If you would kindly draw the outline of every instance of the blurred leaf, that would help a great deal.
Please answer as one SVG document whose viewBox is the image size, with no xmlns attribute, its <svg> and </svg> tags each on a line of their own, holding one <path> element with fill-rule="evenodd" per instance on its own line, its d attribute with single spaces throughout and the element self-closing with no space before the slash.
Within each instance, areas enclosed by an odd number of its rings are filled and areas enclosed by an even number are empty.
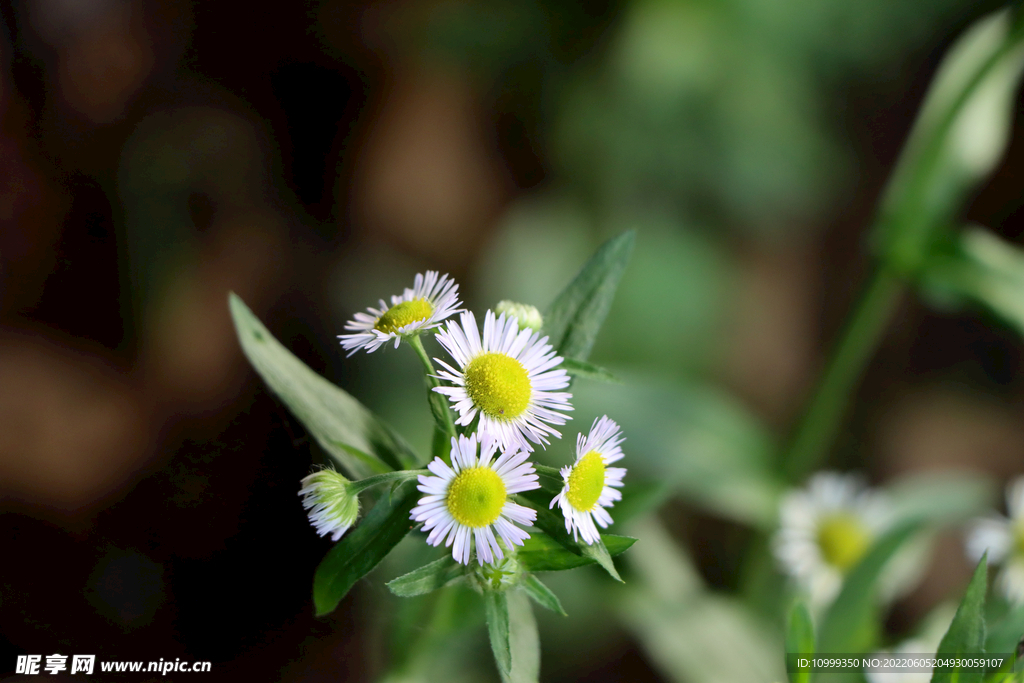
<svg viewBox="0 0 1024 683">
<path fill-rule="evenodd" d="M 1024 335 L 1024 250 L 981 228 L 967 228 L 959 235 L 957 244 L 948 249 L 938 250 L 929 257 L 922 275 L 922 285 L 930 295 L 949 301 L 965 297 L 981 304 L 1016 329 L 1018 333 Z"/>
<path fill-rule="evenodd" d="M 620 464 L 630 470 L 626 482 L 646 481 L 668 486 L 694 504 L 726 518 L 766 530 L 774 529 L 780 496 L 785 487 L 773 470 L 775 447 L 768 431 L 745 409 L 731 397 L 712 387 L 671 383 L 664 378 L 627 375 L 623 386 L 596 384 L 573 399 L 578 419 L 607 414 L 621 426 L 626 439 L 622 447 L 626 457 Z"/>
<path fill-rule="evenodd" d="M 915 520 L 899 525 L 878 539 L 864 557 L 848 574 L 839 594 L 824 616 L 819 633 L 818 651 L 829 653 L 855 653 L 864 652 L 874 646 L 877 625 L 875 621 L 877 609 L 877 582 L 890 559 L 922 526 Z"/>
<path fill-rule="evenodd" d="M 395 579 L 386 584 L 390 591 L 398 597 L 410 597 L 425 594 L 451 584 L 463 578 L 466 573 L 466 568 L 455 560 L 450 554 L 446 556 Z"/>
<path fill-rule="evenodd" d="M 635 236 L 634 231 L 628 231 L 603 244 L 574 279 L 556 298 L 544 316 L 543 332 L 548 335 L 551 344 L 558 354 L 566 358 L 586 360 L 608 311 L 633 247 Z"/>
<path fill-rule="evenodd" d="M 987 587 L 987 559 L 983 557 L 977 567 L 949 628 L 938 647 L 937 656 L 956 657 L 967 654 L 976 654 L 984 652 L 985 634 L 984 606 Z M 936 667 L 931 679 L 932 683 L 978 683 L 983 679 L 984 673 L 981 669 L 967 669 Z"/>
<path fill-rule="evenodd" d="M 580 377 L 593 380 L 615 384 L 623 383 L 609 371 L 598 366 L 583 361 L 570 358 L 565 358 L 561 366 L 565 370 L 574 377 Z"/>
<path fill-rule="evenodd" d="M 497 665 L 504 680 L 511 671 L 510 627 L 507 596 L 505 592 L 488 591 L 484 594 L 485 614 L 492 651 Z"/>
<path fill-rule="evenodd" d="M 782 658 L 783 642 L 778 630 L 760 621 L 741 602 L 705 591 L 696 567 L 660 522 L 648 519 L 629 528 L 643 540 L 629 555 L 630 581 L 620 590 L 625 596 L 614 603 L 619 616 L 648 654 L 652 663 L 670 680 L 692 683 L 740 683 L 782 681 L 786 676 Z"/>
<path fill-rule="evenodd" d="M 418 459 L 400 436 L 351 396 L 314 372 L 280 344 L 237 295 L 232 293 L 229 300 L 232 317 L 244 353 L 261 377 L 311 433 L 323 449 L 354 478 L 361 478 L 373 473 L 414 467 Z"/>
<path fill-rule="evenodd" d="M 1014 97 L 1024 63 L 1024 26 L 1012 10 L 1006 9 L 983 18 L 970 27 L 950 50 L 936 75 L 883 200 L 879 225 L 889 258 L 900 270 L 915 272 L 929 251 L 935 233 L 948 225 L 964 199 L 978 181 L 987 176 L 1003 154 L 1010 130 Z"/>
<path fill-rule="evenodd" d="M 564 518 L 559 514 L 553 513 L 547 506 L 550 499 L 536 490 L 519 494 L 532 503 L 537 515 L 534 525 L 553 539 L 564 548 L 576 555 L 597 563 L 603 568 L 617 581 L 622 581 L 613 563 L 608 550 L 602 541 L 593 544 L 577 541 L 566 532 Z"/>
<path fill-rule="evenodd" d="M 797 600 L 791 607 L 788 618 L 786 641 L 786 651 L 787 655 L 809 656 L 815 654 L 815 640 L 813 624 L 807 605 L 803 600 Z M 806 669 L 790 673 L 790 683 L 808 683 L 810 679 L 810 671 Z"/>
<path fill-rule="evenodd" d="M 557 596 L 549 589 L 534 575 L 528 574 L 523 581 L 522 587 L 528 596 L 536 603 L 547 609 L 563 616 L 567 616 Z"/>
<path fill-rule="evenodd" d="M 322 616 L 333 611 L 355 583 L 373 569 L 412 528 L 409 515 L 421 495 L 415 487 L 407 486 L 392 495 L 384 494 L 354 530 L 340 540 L 323 559 L 315 572 L 313 590 L 314 602 L 317 616 Z"/>
<path fill-rule="evenodd" d="M 509 641 L 511 660 L 511 671 L 502 677 L 504 683 L 537 683 L 540 664 L 540 646 L 535 618 L 527 596 L 522 591 L 508 591 L 507 596 L 509 624 Z"/>
<path fill-rule="evenodd" d="M 596 558 L 564 547 L 561 543 L 545 533 L 534 531 L 517 552 L 517 559 L 526 571 L 561 571 L 597 563 Z M 601 538 L 610 556 L 617 556 L 632 546 L 638 540 L 630 537 L 605 534 Z"/>
<path fill-rule="evenodd" d="M 884 489 L 892 504 L 894 517 L 899 520 L 909 520 L 916 519 L 937 524 L 952 524 L 967 520 L 984 513 L 992 507 L 996 492 L 994 483 L 990 476 L 968 471 L 936 472 L 915 474 L 888 484 Z"/>
<path fill-rule="evenodd" d="M 1020 640 L 1024 634 L 1024 605 L 1018 605 L 1007 614 L 991 629 L 986 638 L 984 652 L 994 654 L 1004 654 L 1014 653 Z"/>
</svg>

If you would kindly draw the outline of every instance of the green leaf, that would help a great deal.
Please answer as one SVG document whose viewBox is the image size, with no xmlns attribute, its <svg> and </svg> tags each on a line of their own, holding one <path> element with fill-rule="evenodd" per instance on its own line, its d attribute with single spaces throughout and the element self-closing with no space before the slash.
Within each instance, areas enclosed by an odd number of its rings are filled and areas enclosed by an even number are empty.
<svg viewBox="0 0 1024 683">
<path fill-rule="evenodd" d="M 523 581 L 522 586 L 528 596 L 535 602 L 545 608 L 563 616 L 567 616 L 557 596 L 549 589 L 535 576 L 531 574 L 527 574 Z"/>
<path fill-rule="evenodd" d="M 517 558 L 523 568 L 528 571 L 559 571 L 571 569 L 595 563 L 596 559 L 568 549 L 545 533 L 534 531 L 517 552 Z M 601 537 L 610 555 L 616 556 L 622 553 L 635 543 L 637 539 L 629 537 L 606 534 Z"/>
<path fill-rule="evenodd" d="M 506 592 L 489 591 L 484 594 L 485 614 L 492 651 L 497 665 L 503 679 L 507 677 L 511 670 L 511 662 L 509 612 Z"/>
<path fill-rule="evenodd" d="M 564 358 L 561 367 L 574 377 L 580 377 L 613 384 L 622 384 L 622 382 L 609 371 L 604 368 L 591 364 L 585 361 L 569 358 Z"/>
<path fill-rule="evenodd" d="M 570 284 L 557 296 L 544 317 L 543 332 L 548 335 L 550 343 L 563 358 L 586 360 L 609 310 L 616 290 L 634 245 L 635 235 L 634 231 L 628 231 L 603 244 Z"/>
<path fill-rule="evenodd" d="M 466 568 L 455 560 L 450 554 L 446 556 L 388 582 L 387 586 L 392 593 L 400 597 L 410 597 L 426 594 L 463 579 L 466 574 Z"/>
<path fill-rule="evenodd" d="M 354 530 L 340 540 L 328 553 L 317 568 L 314 578 L 313 597 L 317 616 L 322 616 L 333 611 L 355 583 L 376 566 L 412 528 L 409 515 L 421 495 L 415 487 L 405 486 L 393 495 L 384 494 Z"/>
<path fill-rule="evenodd" d="M 509 642 L 511 658 L 511 671 L 502 677 L 503 683 L 537 683 L 539 674 L 540 658 L 540 648 L 536 622 L 527 596 L 520 591 L 510 591 L 506 593 L 508 605 L 509 627 Z"/>
<path fill-rule="evenodd" d="M 937 72 L 882 202 L 879 228 L 890 262 L 905 272 L 915 272 L 927 254 L 935 234 L 949 224 L 966 196 L 979 181 L 989 174 L 1004 152 L 1011 128 L 1014 97 L 1024 64 L 1024 32 L 1020 17 L 1007 9 L 984 17 L 968 29 L 951 49 Z"/>
<path fill-rule="evenodd" d="M 987 558 L 983 557 L 977 567 L 949 628 L 940 643 L 937 653 L 937 657 L 956 657 L 966 654 L 976 654 L 984 652 L 985 632 L 984 606 L 987 587 Z M 967 669 L 936 667 L 931 679 L 932 683 L 980 683 L 985 673 L 979 669 Z"/>
<path fill-rule="evenodd" d="M 920 527 L 920 522 L 910 521 L 898 526 L 878 539 L 865 556 L 848 574 L 839 594 L 826 613 L 820 629 L 818 651 L 832 653 L 852 653 L 863 652 L 874 645 L 877 590 L 876 584 L 890 558 L 909 540 Z"/>
<path fill-rule="evenodd" d="M 993 654 L 1014 653 L 1024 631 L 1024 604 L 1010 610 L 991 630 L 987 636 L 984 652 Z"/>
<path fill-rule="evenodd" d="M 598 564 L 607 571 L 616 581 L 623 582 L 615 568 L 608 550 L 602 541 L 589 545 L 584 542 L 575 540 L 566 532 L 564 518 L 559 514 L 553 513 L 548 507 L 550 496 L 545 496 L 541 491 L 535 490 L 519 495 L 531 503 L 537 514 L 534 525 L 556 541 L 564 548 L 575 554 Z"/>
<path fill-rule="evenodd" d="M 950 471 L 941 473 L 921 473 L 906 477 L 889 484 L 885 488 L 886 496 L 894 503 L 892 513 L 895 519 L 910 520 L 915 519 L 938 524 L 956 524 L 982 515 L 994 505 L 996 496 L 996 486 L 990 476 L 970 471 Z"/>
<path fill-rule="evenodd" d="M 232 293 L 229 298 L 232 317 L 243 351 L 257 372 L 309 431 L 324 450 L 343 467 L 352 478 L 361 478 L 369 474 L 415 467 L 417 462 L 415 454 L 399 435 L 350 395 L 314 372 L 280 344 L 237 295 Z"/>
<path fill-rule="evenodd" d="M 806 604 L 803 600 L 797 600 L 793 605 L 789 613 L 786 637 L 786 655 L 812 656 L 815 652 L 815 641 L 813 625 L 810 613 Z M 790 683 L 808 683 L 810 679 L 810 670 L 801 670 L 790 673 Z"/>
</svg>

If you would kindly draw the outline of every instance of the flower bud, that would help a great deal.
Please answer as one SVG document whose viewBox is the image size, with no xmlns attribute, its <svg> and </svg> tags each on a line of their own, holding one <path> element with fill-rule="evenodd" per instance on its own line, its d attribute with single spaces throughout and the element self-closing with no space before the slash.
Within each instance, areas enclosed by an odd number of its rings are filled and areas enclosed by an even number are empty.
<svg viewBox="0 0 1024 683">
<path fill-rule="evenodd" d="M 310 521 L 321 536 L 331 533 L 333 541 L 338 541 L 351 526 L 355 524 L 359 511 L 358 493 L 352 488 L 350 481 L 334 470 L 324 469 L 309 475 L 301 480 L 302 486 L 299 493 L 303 498 L 303 507 L 307 510 Z"/>
<path fill-rule="evenodd" d="M 494 310 L 498 314 L 505 314 L 506 317 L 516 317 L 520 328 L 530 328 L 536 331 L 539 331 L 543 323 L 542 315 L 536 307 L 507 300 L 503 300 L 497 304 Z"/>
</svg>

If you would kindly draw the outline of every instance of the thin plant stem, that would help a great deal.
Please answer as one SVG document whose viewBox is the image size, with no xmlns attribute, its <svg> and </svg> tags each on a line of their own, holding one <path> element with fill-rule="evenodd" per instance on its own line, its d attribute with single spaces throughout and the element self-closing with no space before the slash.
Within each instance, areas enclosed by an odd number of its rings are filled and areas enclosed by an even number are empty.
<svg viewBox="0 0 1024 683">
<path fill-rule="evenodd" d="M 860 377 L 879 342 L 903 293 L 905 286 L 902 280 L 883 265 L 873 273 L 835 349 L 816 391 L 795 431 L 782 463 L 783 471 L 790 480 L 798 480 L 815 467 L 823 457 L 840 426 Z"/>
<path fill-rule="evenodd" d="M 432 413 L 439 427 L 449 439 L 454 438 L 457 434 L 450 410 L 447 404 L 447 398 L 433 389 L 440 386 L 440 382 L 435 375 L 435 369 L 418 335 L 408 339 L 409 344 L 413 349 L 423 365 L 425 377 L 428 387 L 428 397 Z"/>
</svg>

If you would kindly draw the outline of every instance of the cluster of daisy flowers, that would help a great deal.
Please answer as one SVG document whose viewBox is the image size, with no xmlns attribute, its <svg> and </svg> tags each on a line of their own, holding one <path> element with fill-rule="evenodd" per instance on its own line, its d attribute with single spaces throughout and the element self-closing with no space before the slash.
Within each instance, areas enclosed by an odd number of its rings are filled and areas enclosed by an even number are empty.
<svg viewBox="0 0 1024 683">
<path fill-rule="evenodd" d="M 454 560 L 467 566 L 474 555 L 479 565 L 495 564 L 527 539 L 538 512 L 515 501 L 516 494 L 540 488 L 538 473 L 529 458 L 536 447 L 546 448 L 572 410 L 568 376 L 563 361 L 541 333 L 542 318 L 534 307 L 504 302 L 484 314 L 482 331 L 473 313 L 462 309 L 457 285 L 449 276 L 430 271 L 415 276 L 413 287 L 354 316 L 338 339 L 350 355 L 360 350 L 374 352 L 393 342 L 396 348 L 405 340 L 419 352 L 430 373 L 434 391 L 448 399 L 449 410 L 453 413 L 450 458 L 435 457 L 424 474 L 417 474 L 418 490 L 424 494 L 409 516 L 421 525 L 429 545 L 451 547 Z M 575 463 L 561 469 L 562 487 L 548 507 L 558 506 L 564 517 L 566 532 L 589 545 L 601 541 L 597 527 L 607 528 L 613 521 L 607 510 L 619 499 L 625 469 L 609 466 L 623 457 L 621 429 L 606 416 L 596 419 L 588 435 L 578 434 Z M 304 478 L 300 493 L 317 532 L 337 540 L 355 523 L 358 512 L 358 494 L 374 477 L 352 483 L 331 469 Z M 434 359 L 442 369 L 434 370 L 418 337 L 431 330 L 450 360 Z"/>
</svg>

